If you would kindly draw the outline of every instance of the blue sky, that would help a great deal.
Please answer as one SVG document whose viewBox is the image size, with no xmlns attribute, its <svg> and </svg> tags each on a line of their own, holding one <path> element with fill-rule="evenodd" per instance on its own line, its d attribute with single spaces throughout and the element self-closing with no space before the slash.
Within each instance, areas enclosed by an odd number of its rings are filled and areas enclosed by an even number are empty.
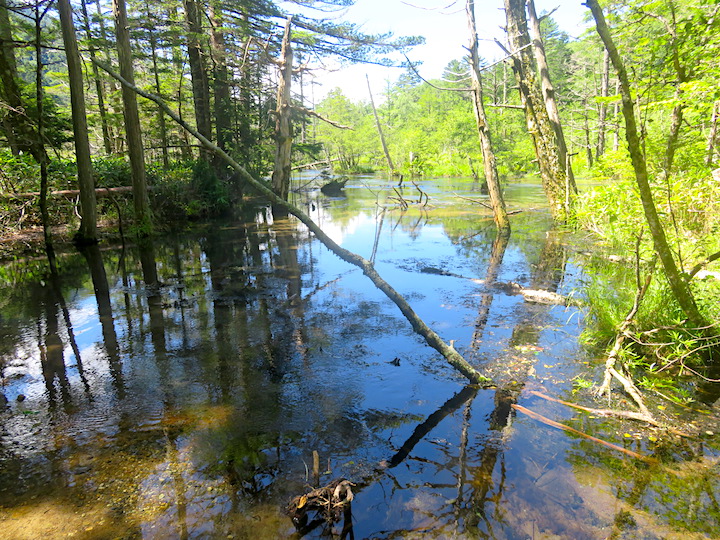
<svg viewBox="0 0 720 540">
<path fill-rule="evenodd" d="M 339 18 L 359 24 L 366 33 L 392 32 L 396 35 L 423 35 L 427 44 L 414 48 L 409 55 L 411 60 L 424 62 L 418 71 L 427 79 L 440 77 L 443 69 L 450 60 L 463 58 L 468 40 L 468 32 L 464 0 L 358 0 L 353 7 L 338 13 Z M 347 96 L 354 100 L 368 100 L 368 95 L 365 74 L 369 75 L 374 93 L 378 98 L 389 81 L 395 81 L 402 70 L 374 66 L 360 65 L 325 74 L 317 73 L 314 91 L 317 102 L 329 91 L 335 87 L 340 87 Z M 492 42 L 493 38 L 504 39 L 504 34 L 500 28 L 504 23 L 503 0 L 476 0 L 476 16 L 482 56 L 491 62 L 504 56 L 497 45 Z M 582 4 L 582 0 L 567 1 L 551 0 L 535 0 L 538 14 L 557 8 L 553 15 L 562 30 L 575 38 L 588 26 L 582 22 L 586 9 Z"/>
</svg>

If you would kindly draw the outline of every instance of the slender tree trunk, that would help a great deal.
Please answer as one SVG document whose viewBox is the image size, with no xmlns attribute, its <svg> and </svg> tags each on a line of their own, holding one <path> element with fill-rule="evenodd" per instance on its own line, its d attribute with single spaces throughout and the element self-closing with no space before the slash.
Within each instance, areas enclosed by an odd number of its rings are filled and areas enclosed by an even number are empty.
<svg viewBox="0 0 720 540">
<path fill-rule="evenodd" d="M 173 43 L 171 47 L 171 51 L 172 64 L 174 67 L 174 72 L 177 77 L 177 110 L 180 118 L 184 118 L 183 105 L 185 101 L 183 92 L 185 84 L 185 79 L 186 67 L 184 59 L 184 54 L 177 43 Z M 190 140 L 186 130 L 180 128 L 179 136 L 182 141 L 181 152 L 182 159 L 190 160 L 193 156 Z M 172 5 L 169 8 L 170 23 L 179 27 L 182 26 L 182 20 L 178 13 L 176 6 Z"/>
<path fill-rule="evenodd" d="M 605 153 L 605 141 L 607 125 L 606 126 L 607 110 L 607 104 L 602 100 L 598 107 L 598 132 L 595 158 L 598 159 Z M 609 82 L 610 60 L 609 54 L 605 48 L 603 58 L 603 70 L 601 82 L 600 94 L 601 98 L 607 98 L 609 95 Z"/>
<path fill-rule="evenodd" d="M 710 132 L 708 138 L 705 163 L 709 168 L 713 163 L 718 132 L 718 122 L 720 115 L 720 101 L 715 101 L 713 108 Z"/>
<path fill-rule="evenodd" d="M 373 96 L 370 84 L 368 75 L 366 73 L 366 78 L 370 101 L 376 123 L 376 127 L 378 132 L 382 147 L 384 153 L 388 164 L 389 170 L 391 175 L 393 174 L 395 169 L 385 140 L 384 135 L 377 111 L 375 105 Z"/>
<path fill-rule="evenodd" d="M 591 10 L 596 23 L 597 30 L 608 52 L 613 65 L 618 75 L 622 100 L 623 114 L 625 121 L 627 143 L 645 216 L 653 239 L 655 250 L 662 263 L 673 294 L 691 323 L 698 327 L 707 327 L 707 322 L 698 310 L 695 300 L 686 280 L 681 275 L 667 241 L 663 227 L 658 216 L 649 182 L 647 169 L 641 146 L 635 117 L 633 101 L 628 76 L 623 62 L 613 40 L 602 10 L 597 0 L 587 0 L 586 4 Z"/>
<path fill-rule="evenodd" d="M 91 63 L 91 67 L 95 84 L 96 91 L 98 98 L 98 106 L 101 123 L 101 129 L 103 137 L 104 148 L 106 155 L 112 154 L 112 148 L 107 118 L 107 111 L 105 105 L 105 92 L 103 83 L 100 77 L 99 69 L 95 63 Z M 88 42 L 88 50 L 91 60 L 95 60 L 97 56 L 95 47 L 92 44 L 92 38 L 90 21 L 87 9 L 86 0 L 82 0 L 81 5 L 83 20 L 83 24 Z"/>
<path fill-rule="evenodd" d="M 75 241 L 84 244 L 97 242 L 96 223 L 96 201 L 85 105 L 85 98 L 83 84 L 83 75 L 71 8 L 69 0 L 57 0 L 67 63 L 70 91 L 71 108 L 78 179 L 81 220 L 79 229 L 75 236 Z"/>
<path fill-rule="evenodd" d="M 41 15 L 39 4 L 35 4 L 35 39 L 36 71 L 35 75 L 36 91 L 36 99 L 38 115 L 37 131 L 40 142 L 44 147 L 44 87 L 43 76 L 44 66 L 42 58 L 42 19 L 46 11 Z M 53 251 L 52 240 L 50 230 L 50 218 L 47 204 L 48 186 L 48 164 L 47 160 L 40 161 L 40 197 L 39 204 L 43 229 L 44 240 L 47 252 L 49 257 L 53 257 Z"/>
<path fill-rule="evenodd" d="M 566 173 L 573 191 L 576 192 L 574 175 L 568 155 L 568 151 L 556 98 L 556 94 L 551 79 L 540 28 L 540 21 L 537 16 L 533 0 L 527 0 L 528 27 L 533 46 L 533 50 L 540 76 L 541 88 L 548 116 L 556 137 L 558 157 L 561 164 L 565 164 Z"/>
<path fill-rule="evenodd" d="M 593 167 L 593 151 L 591 141 L 589 121 L 589 113 L 587 101 L 584 97 L 583 100 L 583 128 L 585 136 L 585 142 L 586 158 L 588 163 L 588 167 Z"/>
<path fill-rule="evenodd" d="M 550 206 L 551 215 L 557 222 L 565 222 L 570 216 L 570 204 L 575 192 L 575 187 L 566 174 L 566 164 L 560 160 L 557 138 L 548 114 L 536 74 L 536 65 L 532 54 L 528 49 L 530 42 L 525 14 L 525 0 L 504 0 L 507 25 L 507 31 L 512 52 L 513 69 L 518 83 L 528 130 L 533 142 L 539 166 L 544 190 Z"/>
<path fill-rule="evenodd" d="M 200 40 L 202 33 L 201 17 L 195 0 L 184 0 L 185 13 L 188 26 L 188 59 L 189 59 L 193 93 L 193 101 L 195 109 L 196 123 L 199 132 L 212 141 L 212 130 L 210 114 L 210 96 L 205 55 Z"/>
<path fill-rule="evenodd" d="M 485 113 L 483 102 L 482 85 L 479 67 L 478 43 L 475 16 L 475 0 L 466 0 L 466 10 L 470 35 L 470 44 L 469 48 L 471 68 L 472 93 L 475 116 L 482 153 L 484 170 L 494 217 L 495 224 L 500 231 L 510 231 L 510 225 L 501 189 L 491 137 Z"/>
<path fill-rule="evenodd" d="M 112 60 L 111 50 L 112 48 L 111 42 L 108 38 L 108 33 L 105 24 L 105 17 L 103 13 L 100 0 L 96 0 L 95 4 L 101 42 L 105 46 L 100 48 L 100 51 L 104 50 L 106 59 L 110 63 Z M 119 153 L 123 147 L 123 138 L 118 134 L 121 130 L 120 126 L 115 126 L 111 116 L 108 120 L 108 134 L 110 141 L 111 153 Z M 119 90 L 114 79 L 111 78 L 107 81 L 109 90 L 107 97 L 108 97 L 107 108 L 110 113 L 117 112 L 121 106 L 117 96 Z"/>
<path fill-rule="evenodd" d="M 291 93 L 293 54 L 290 40 L 291 32 L 292 17 L 287 17 L 281 51 L 281 58 L 278 63 L 280 72 L 278 82 L 275 117 L 275 141 L 276 139 L 274 166 L 272 177 L 272 183 L 273 191 L 283 200 L 288 201 L 291 168 L 292 134 L 290 97 Z"/>
<path fill-rule="evenodd" d="M 140 124 L 140 118 L 136 95 L 131 89 L 123 85 L 122 91 L 126 137 L 132 173 L 134 206 L 136 225 L 140 235 L 150 234 L 152 230 L 152 225 L 145 171 L 144 152 Z M 113 10 L 117 40 L 118 58 L 121 76 L 127 81 L 134 85 L 134 75 L 127 14 L 125 0 L 113 0 Z"/>
</svg>

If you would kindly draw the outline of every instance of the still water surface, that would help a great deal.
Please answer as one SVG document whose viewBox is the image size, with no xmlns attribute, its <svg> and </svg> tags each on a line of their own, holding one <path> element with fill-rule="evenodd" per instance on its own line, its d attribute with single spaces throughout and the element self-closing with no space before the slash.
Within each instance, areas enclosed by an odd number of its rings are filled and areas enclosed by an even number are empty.
<svg viewBox="0 0 720 540">
<path fill-rule="evenodd" d="M 390 199 L 387 180 L 358 176 L 347 185 L 345 197 L 328 198 L 306 187 L 293 197 L 341 245 L 374 261 L 378 272 L 404 295 L 421 317 L 474 365 L 495 379 L 498 388 L 473 389 L 415 334 L 395 306 L 358 270 L 334 256 L 293 219 L 274 221 L 268 208 L 258 207 L 241 216 L 159 238 L 142 245 L 102 246 L 60 256 L 55 274 L 42 259 L 4 265 L 0 309 L 2 392 L 7 404 L 0 413 L 0 537 L 11 539 L 60 538 L 285 538 L 289 537 L 567 539 L 720 537 L 718 445 L 714 437 L 664 442 L 636 426 L 590 416 L 540 398 L 533 391 L 571 401 L 583 401 L 574 380 L 598 378 L 603 360 L 588 354 L 578 341 L 586 318 L 579 308 L 530 304 L 502 286 L 510 282 L 582 298 L 588 244 L 550 228 L 539 185 L 511 183 L 505 194 L 511 207 L 525 210 L 512 217 L 513 232 L 508 241 L 496 237 L 491 218 L 473 201 L 484 199 L 473 185 L 463 180 L 424 180 L 420 185 L 429 202 L 419 206 L 420 191 L 411 185 L 402 191 L 410 206 L 405 212 Z M 314 450 L 320 457 L 320 485 L 344 476 L 355 484 L 350 522 L 312 524 L 299 533 L 284 510 L 290 499 L 311 489 Z M 548 426 L 513 409 L 513 403 L 661 461 L 651 465 Z M 705 421 L 716 413 L 705 407 Z"/>
</svg>

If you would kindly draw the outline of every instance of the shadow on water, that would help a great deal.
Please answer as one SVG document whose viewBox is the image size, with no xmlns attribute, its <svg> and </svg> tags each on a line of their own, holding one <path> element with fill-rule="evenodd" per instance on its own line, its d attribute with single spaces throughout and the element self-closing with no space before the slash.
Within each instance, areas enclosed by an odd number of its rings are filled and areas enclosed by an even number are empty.
<svg viewBox="0 0 720 540">
<path fill-rule="evenodd" d="M 382 179 L 360 177 L 347 184 L 344 198 L 325 198 L 318 190 L 296 193 L 297 200 L 337 242 L 372 259 L 378 271 L 404 295 L 423 318 L 498 385 L 485 391 L 470 387 L 415 335 L 397 309 L 356 270 L 333 256 L 293 219 L 277 218 L 266 208 L 252 209 L 236 219 L 207 224 L 193 231 L 117 248 L 86 247 L 81 253 L 60 256 L 53 265 L 40 260 L 5 265 L 0 296 L 0 365 L 5 408 L 0 413 L 0 525 L 8 538 L 276 538 L 280 537 L 411 538 L 700 538 L 720 536 L 718 497 L 718 450 L 713 435 L 697 440 L 652 439 L 637 426 L 582 415 L 536 397 L 535 391 L 573 401 L 573 378 L 596 378 L 601 365 L 578 345 L 583 315 L 577 308 L 528 304 L 507 283 L 566 294 L 582 287 L 583 274 L 570 235 L 549 231 L 546 213 L 531 210 L 539 201 L 537 186 L 509 185 L 508 198 L 528 210 L 514 217 L 511 236 L 496 236 L 491 220 L 467 200 L 479 197 L 472 183 L 459 180 L 426 181 L 400 190 L 408 207 L 377 207 L 391 191 Z M 284 510 L 291 498 L 342 477 L 355 483 L 351 514 L 335 523 L 310 518 L 297 529 Z M 579 430 L 659 458 L 651 466 L 516 414 L 519 404 Z M 316 481 L 313 477 L 313 452 L 319 456 Z M 686 410 L 688 423 L 700 414 Z"/>
</svg>

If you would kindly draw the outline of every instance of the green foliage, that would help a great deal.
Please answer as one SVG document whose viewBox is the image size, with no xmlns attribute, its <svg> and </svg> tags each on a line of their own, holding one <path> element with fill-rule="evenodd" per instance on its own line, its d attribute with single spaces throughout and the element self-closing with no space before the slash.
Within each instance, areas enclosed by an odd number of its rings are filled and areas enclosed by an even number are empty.
<svg viewBox="0 0 720 540">
<path fill-rule="evenodd" d="M 229 180 L 220 179 L 209 163 L 203 160 L 193 162 L 176 162 L 168 169 L 156 169 L 152 172 L 156 178 L 154 185 L 153 196 L 154 209 L 157 214 L 170 219 L 197 219 L 220 214 L 228 209 L 231 201 Z"/>
</svg>

